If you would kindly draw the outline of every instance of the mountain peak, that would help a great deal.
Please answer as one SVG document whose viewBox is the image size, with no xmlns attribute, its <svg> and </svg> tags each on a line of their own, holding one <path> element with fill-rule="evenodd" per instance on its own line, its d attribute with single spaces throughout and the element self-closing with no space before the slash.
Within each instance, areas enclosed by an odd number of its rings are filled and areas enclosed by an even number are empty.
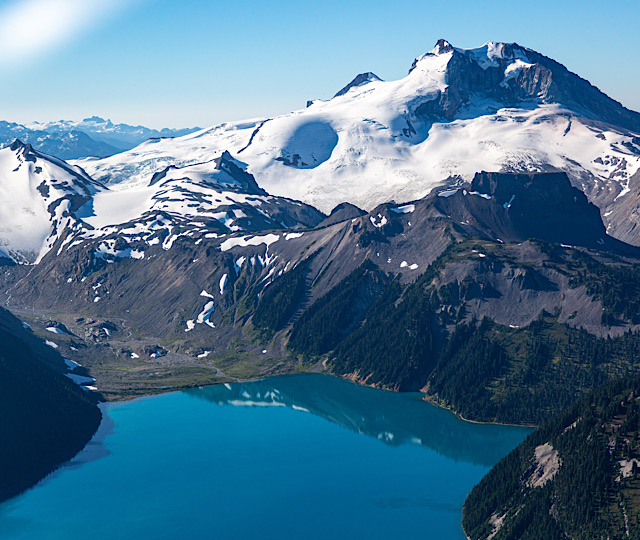
<svg viewBox="0 0 640 540">
<path fill-rule="evenodd" d="M 94 116 L 86 118 L 83 119 L 82 122 L 85 123 L 91 122 L 96 123 L 105 123 L 108 121 L 101 117 L 94 115 Z"/>
<path fill-rule="evenodd" d="M 467 49 L 454 49 L 458 52 L 476 61 L 481 68 L 485 70 L 490 67 L 501 67 L 501 61 L 519 60 L 526 63 L 531 63 L 526 53 L 526 49 L 520 46 L 516 43 L 509 43 L 489 41 L 479 48 Z"/>
<path fill-rule="evenodd" d="M 13 143 L 9 146 L 10 150 L 17 153 L 17 154 L 21 154 L 25 156 L 34 154 L 34 150 L 31 144 L 25 143 L 20 140 L 21 139 L 16 138 Z"/>
<path fill-rule="evenodd" d="M 462 107 L 469 105 L 476 98 L 492 100 L 510 107 L 533 103 L 546 104 L 560 104 L 588 118 L 622 127 L 636 132 L 640 131 L 640 114 L 626 109 L 558 62 L 539 53 L 515 43 L 489 41 L 480 47 L 465 49 L 452 46 L 447 40 L 440 39 L 432 50 L 419 57 L 414 61 L 409 73 L 416 71 L 412 76 L 427 80 L 439 80 L 442 86 L 437 98 L 421 104 L 416 110 L 417 114 L 431 119 L 451 121 Z"/>
<path fill-rule="evenodd" d="M 432 54 L 443 54 L 454 50 L 453 46 L 445 39 L 442 38 L 437 41 L 435 47 L 429 52 Z"/>
<path fill-rule="evenodd" d="M 12 144 L 10 145 L 10 149 L 13 151 L 17 151 L 24 148 L 30 147 L 30 145 L 23 143 L 20 139 L 16 138 Z"/>
<path fill-rule="evenodd" d="M 370 82 L 379 81 L 383 80 L 378 77 L 378 76 L 371 72 L 359 73 L 349 84 L 348 84 L 338 92 L 335 94 L 334 98 L 343 95 L 347 93 L 351 88 L 361 86 Z"/>
<path fill-rule="evenodd" d="M 455 47 L 445 39 L 439 39 L 432 50 L 417 58 L 412 68 L 421 60 L 427 57 L 437 56 L 449 53 L 454 53 L 466 57 L 479 65 L 484 70 L 490 67 L 501 67 L 500 61 L 519 60 L 526 62 L 530 62 L 526 54 L 527 49 L 515 43 L 509 43 L 493 41 L 488 41 L 480 47 L 467 49 L 463 48 Z"/>
</svg>

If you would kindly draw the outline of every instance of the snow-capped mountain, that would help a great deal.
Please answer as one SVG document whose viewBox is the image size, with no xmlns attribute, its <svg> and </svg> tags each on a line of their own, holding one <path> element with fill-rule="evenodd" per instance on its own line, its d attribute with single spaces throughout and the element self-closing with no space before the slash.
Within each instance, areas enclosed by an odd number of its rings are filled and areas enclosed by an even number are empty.
<svg viewBox="0 0 640 540">
<path fill-rule="evenodd" d="M 168 251 L 179 237 L 186 237 L 194 243 L 203 238 L 212 238 L 238 231 L 256 232 L 264 230 L 315 227 L 326 217 L 313 207 L 281 197 L 273 197 L 257 186 L 252 176 L 245 172 L 246 165 L 235 159 L 226 151 L 220 157 L 209 162 L 185 167 L 169 167 L 153 176 L 151 182 L 102 189 L 94 195 L 92 200 L 79 209 L 78 215 L 89 228 L 70 235 L 61 246 L 101 239 L 96 251 L 99 258 L 110 260 L 120 257 L 143 257 L 146 248 L 158 244 Z"/>
<path fill-rule="evenodd" d="M 93 140 L 104 143 L 120 151 L 129 149 L 151 138 L 158 138 L 179 137 L 199 130 L 200 128 L 175 129 L 165 128 L 158 130 L 140 126 L 134 126 L 122 123 L 115 124 L 96 115 L 78 122 L 62 120 L 54 122 L 43 123 L 35 122 L 26 125 L 27 128 L 40 131 L 45 131 L 52 134 L 65 133 L 73 131 L 80 131 L 90 136 Z"/>
<path fill-rule="evenodd" d="M 77 160 L 74 167 L 17 142 L 4 151 L 0 169 L 5 205 L 38 216 L 31 220 L 0 214 L 5 231 L 0 235 L 7 255 L 19 262 L 36 263 L 62 235 L 59 250 L 86 240 L 107 242 L 97 249 L 103 258 L 143 253 L 146 246 L 156 243 L 169 247 L 182 235 L 192 238 L 243 231 L 315 227 L 326 218 L 322 214 L 345 202 L 368 210 L 392 200 L 400 202 L 421 199 L 436 186 L 470 181 L 478 171 L 565 171 L 573 184 L 583 190 L 601 210 L 610 233 L 627 242 L 640 243 L 635 228 L 618 208 L 624 206 L 627 194 L 633 195 L 640 162 L 640 114 L 629 111 L 553 60 L 518 45 L 491 42 L 478 49 L 458 49 L 441 39 L 434 49 L 415 60 L 406 78 L 386 83 L 370 72 L 361 74 L 328 101 L 313 101 L 306 109 L 275 118 L 219 125 L 177 138 L 148 140 L 132 150 L 106 158 Z M 119 125 L 94 117 L 79 123 L 62 122 L 37 126 L 51 130 L 92 129 L 97 133 L 130 137 L 150 135 L 149 129 Z M 18 174 L 24 176 L 19 188 L 12 187 Z M 361 215 L 358 208 L 344 207 L 355 216 Z M 57 199 L 67 200 L 66 206 L 50 204 Z"/>
<path fill-rule="evenodd" d="M 12 144 L 14 140 L 19 139 L 25 143 L 30 144 L 38 151 L 55 156 L 61 159 L 72 159 L 92 156 L 97 157 L 109 156 L 132 148 L 150 138 L 175 137 L 184 135 L 196 131 L 200 128 L 182 129 L 169 129 L 155 130 L 141 126 L 130 126 L 126 124 L 114 124 L 110 121 L 97 117 L 91 117 L 80 122 L 62 121 L 43 123 L 35 122 L 28 124 L 22 124 L 0 121 L 0 147 Z"/>
<path fill-rule="evenodd" d="M 51 248 L 66 228 L 74 228 L 78 227 L 77 211 L 92 200 L 93 195 L 100 189 L 105 189 L 85 174 L 79 167 L 71 166 L 62 161 L 35 151 L 31 146 L 15 141 L 11 146 L 0 150 L 0 254 L 19 263 L 37 263 Z"/>
<path fill-rule="evenodd" d="M 640 167 L 640 115 L 625 108 L 557 62 L 520 45 L 490 42 L 477 49 L 459 49 L 440 39 L 434 49 L 416 59 L 405 79 L 385 82 L 371 73 L 361 74 L 329 101 L 310 101 L 308 108 L 277 117 L 222 124 L 177 139 L 149 141 L 127 152 L 103 159 L 77 161 L 95 178 L 112 186 L 138 185 L 168 166 L 184 166 L 208 161 L 227 150 L 247 164 L 259 185 L 270 193 L 295 198 L 328 212 L 336 205 L 346 201 L 368 210 L 392 198 L 398 202 L 422 198 L 433 188 L 446 182 L 470 181 L 477 171 L 566 171 L 574 185 L 582 189 L 605 213 L 628 192 L 628 181 Z M 608 224 L 615 235 L 617 223 Z"/>
<path fill-rule="evenodd" d="M 71 159 L 90 156 L 102 157 L 112 155 L 124 149 L 117 148 L 106 143 L 97 141 L 82 131 L 75 129 L 51 132 L 36 127 L 30 128 L 20 124 L 0 121 L 0 147 L 5 147 L 10 145 L 17 139 L 44 153 L 57 156 L 61 159 Z"/>
<path fill-rule="evenodd" d="M 194 241 L 201 237 L 215 237 L 232 232 L 311 227 L 317 225 L 326 217 L 313 207 L 282 197 L 272 197 L 257 185 L 252 175 L 246 172 L 246 165 L 225 152 L 219 157 L 208 162 L 184 167 L 168 167 L 154 175 L 150 181 L 109 188 L 90 178 L 81 168 L 36 151 L 29 145 L 16 140 L 10 147 L 0 150 L 0 255 L 19 264 L 37 263 L 52 249 L 58 240 L 57 254 L 81 243 L 98 241 L 96 256 L 104 261 L 120 257 L 143 257 L 145 248 L 158 243 L 168 250 L 179 236 L 188 236 Z"/>
</svg>

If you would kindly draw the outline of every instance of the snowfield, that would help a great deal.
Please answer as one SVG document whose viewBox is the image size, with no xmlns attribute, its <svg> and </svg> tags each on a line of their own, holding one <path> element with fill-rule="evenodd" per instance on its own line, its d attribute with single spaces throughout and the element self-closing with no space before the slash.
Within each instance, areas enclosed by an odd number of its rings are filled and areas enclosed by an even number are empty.
<svg viewBox="0 0 640 540">
<path fill-rule="evenodd" d="M 235 157 L 243 161 L 260 186 L 273 195 L 291 197 L 312 205 L 327 213 L 337 204 L 347 201 L 368 210 L 391 199 L 399 203 L 422 198 L 433 188 L 452 178 L 470 180 L 477 171 L 524 171 L 565 170 L 578 185 L 588 179 L 605 184 L 619 184 L 624 190 L 629 179 L 640 167 L 640 147 L 635 151 L 633 134 L 587 119 L 559 104 L 528 104 L 520 108 L 507 107 L 486 97 L 477 96 L 449 122 L 431 122 L 416 114 L 416 109 L 425 102 L 436 99 L 447 86 L 447 67 L 453 52 L 440 53 L 435 49 L 417 59 L 409 75 L 400 80 L 387 82 L 371 78 L 328 101 L 315 100 L 308 108 L 277 117 L 222 124 L 176 139 L 149 141 L 130 151 L 100 160 L 77 160 L 78 164 L 97 179 L 122 189 L 148 183 L 154 174 L 169 165 L 184 166 L 209 160 L 227 150 Z M 466 51 L 484 69 L 494 66 L 503 53 L 504 45 L 491 42 L 480 48 Z M 505 70 L 502 84 L 507 84 L 532 65 L 523 54 L 516 54 Z"/>
</svg>

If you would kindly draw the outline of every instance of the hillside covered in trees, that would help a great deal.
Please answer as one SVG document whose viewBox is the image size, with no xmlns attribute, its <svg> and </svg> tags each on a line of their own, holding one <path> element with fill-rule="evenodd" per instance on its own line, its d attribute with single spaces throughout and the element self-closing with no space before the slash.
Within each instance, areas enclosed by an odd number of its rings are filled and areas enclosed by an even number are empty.
<svg viewBox="0 0 640 540">
<path fill-rule="evenodd" d="M 368 262 L 312 305 L 293 324 L 288 345 L 290 352 L 308 363 L 323 359 L 332 372 L 369 384 L 402 391 L 426 390 L 431 399 L 470 419 L 536 425 L 565 409 L 581 396 L 609 380 L 640 373 L 640 337 L 635 327 L 640 296 L 640 275 L 634 265 L 614 255 L 605 257 L 594 251 L 563 247 L 540 241 L 511 244 L 475 239 L 452 243 L 418 279 L 405 285 Z M 511 320 L 520 323 L 526 310 L 531 320 L 523 324 L 506 324 Z"/>
<path fill-rule="evenodd" d="M 0 501 L 13 497 L 36 483 L 79 452 L 92 437 L 101 421 L 101 414 L 94 394 L 82 389 L 62 373 L 65 369 L 61 356 L 33 334 L 16 318 L 7 311 L 0 308 L 0 441 Z"/>
<path fill-rule="evenodd" d="M 560 539 L 640 538 L 640 377 L 622 379 L 607 384 L 580 399 L 566 411 L 547 422 L 493 468 L 468 497 L 464 507 L 463 525 L 469 539 L 517 540 Z"/>
</svg>

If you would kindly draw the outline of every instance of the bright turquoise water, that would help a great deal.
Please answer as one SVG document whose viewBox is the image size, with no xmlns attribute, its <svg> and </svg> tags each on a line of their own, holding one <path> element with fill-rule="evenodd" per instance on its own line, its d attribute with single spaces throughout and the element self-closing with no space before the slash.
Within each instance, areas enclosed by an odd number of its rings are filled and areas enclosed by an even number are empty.
<svg viewBox="0 0 640 540">
<path fill-rule="evenodd" d="M 422 538 L 443 540 L 464 538 L 460 525 L 462 505 L 467 493 L 496 462 L 524 439 L 529 429 L 464 423 L 448 412 L 421 401 L 417 394 L 398 394 L 361 387 L 323 375 L 302 375 L 196 389 L 106 407 L 112 430 L 105 435 L 105 428 L 76 460 L 28 492 L 0 506 L 0 538 L 21 539 L 133 539 L 164 538 L 261 539 Z"/>
</svg>

